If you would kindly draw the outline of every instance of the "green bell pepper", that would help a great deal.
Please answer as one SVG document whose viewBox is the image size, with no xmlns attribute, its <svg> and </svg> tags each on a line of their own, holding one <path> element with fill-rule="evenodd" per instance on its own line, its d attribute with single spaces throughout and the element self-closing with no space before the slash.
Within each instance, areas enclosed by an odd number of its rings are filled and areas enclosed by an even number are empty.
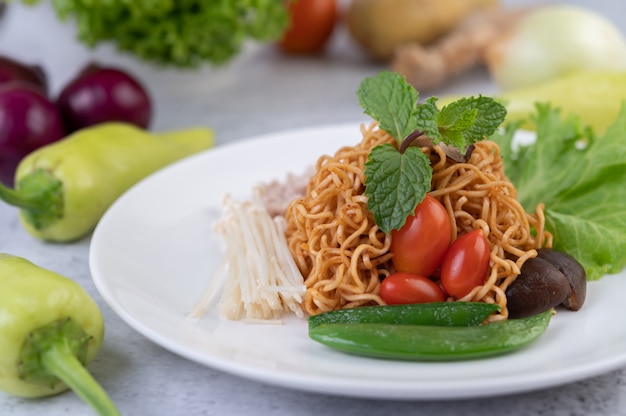
<svg viewBox="0 0 626 416">
<path fill-rule="evenodd" d="M 79 284 L 58 274 L 40 267 L 23 258 L 0 252 L 0 389 L 12 395 L 23 397 L 40 397 L 54 395 L 70 388 L 102 415 L 118 415 L 119 413 L 106 393 L 84 367 L 97 356 L 103 342 L 104 330 L 103 318 L 97 304 Z"/>
<path fill-rule="evenodd" d="M 171 132 L 157 135 L 150 133 L 130 124 L 111 122 L 80 130 L 59 141 L 35 150 L 21 161 L 15 175 L 16 189 L 0 186 L 0 199 L 21 208 L 20 218 L 27 231 L 34 236 L 47 241 L 65 242 L 79 239 L 91 231 L 108 208 L 120 195 L 146 176 L 167 165 L 182 158 L 211 147 L 214 142 L 213 131 L 202 128 Z"/>
</svg>

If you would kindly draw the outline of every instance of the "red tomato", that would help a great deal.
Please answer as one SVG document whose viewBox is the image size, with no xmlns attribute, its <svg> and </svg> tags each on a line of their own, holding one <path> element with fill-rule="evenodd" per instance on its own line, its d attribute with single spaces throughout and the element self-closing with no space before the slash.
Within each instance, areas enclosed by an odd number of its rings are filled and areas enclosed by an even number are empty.
<svg viewBox="0 0 626 416">
<path fill-rule="evenodd" d="M 443 205 L 428 194 L 425 199 L 416 207 L 414 216 L 409 216 L 404 226 L 398 230 L 393 230 L 391 234 L 391 241 L 390 252 L 393 253 L 392 261 L 397 271 L 415 274 L 422 276 L 431 276 L 440 264 L 450 243 L 451 227 L 449 217 Z"/>
<path fill-rule="evenodd" d="M 438 284 L 426 277 L 407 273 L 398 272 L 390 275 L 382 281 L 379 294 L 386 303 L 390 305 L 397 304 L 409 304 L 418 303 L 437 302 L 445 300 L 445 294 Z"/>
<path fill-rule="evenodd" d="M 320 52 L 332 34 L 337 15 L 337 11 L 336 0 L 291 0 L 288 6 L 290 19 L 291 19 L 290 25 L 279 43 L 280 48 L 286 53 L 297 54 L 304 54 Z"/>
<path fill-rule="evenodd" d="M 490 252 L 490 248 L 486 238 L 481 230 L 474 230 L 459 237 L 453 242 L 447 252 L 441 265 L 440 277 L 442 286 L 448 294 L 457 298 L 461 298 L 467 294 L 475 287 L 484 283 L 489 269 Z"/>
</svg>

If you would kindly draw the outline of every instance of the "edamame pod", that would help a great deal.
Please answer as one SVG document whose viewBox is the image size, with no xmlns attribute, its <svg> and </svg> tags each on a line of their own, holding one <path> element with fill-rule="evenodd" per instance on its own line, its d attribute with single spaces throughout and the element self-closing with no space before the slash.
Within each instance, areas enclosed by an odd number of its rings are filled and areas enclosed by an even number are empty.
<svg viewBox="0 0 626 416">
<path fill-rule="evenodd" d="M 457 326 L 472 326 L 480 324 L 490 315 L 499 310 L 499 305 L 480 302 L 429 302 L 431 303 L 358 307 L 327 312 L 308 317 L 309 330 L 322 324 L 359 323 L 368 323 L 414 325 Z"/>
<path fill-rule="evenodd" d="M 309 336 L 314 340 L 337 350 L 353 354 L 377 358 L 422 361 L 450 361 L 480 358 L 507 353 L 519 349 L 537 339 L 546 329 L 554 312 L 550 310 L 527 318 L 505 320 L 476 326 L 460 327 L 453 327 L 418 325 L 399 325 L 383 323 L 333 323 L 321 324 L 309 330 Z"/>
</svg>

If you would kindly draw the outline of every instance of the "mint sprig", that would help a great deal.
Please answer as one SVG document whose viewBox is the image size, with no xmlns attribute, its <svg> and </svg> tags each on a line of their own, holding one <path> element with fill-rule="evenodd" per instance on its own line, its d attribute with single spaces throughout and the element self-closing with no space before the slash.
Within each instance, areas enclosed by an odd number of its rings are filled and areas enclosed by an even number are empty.
<svg viewBox="0 0 626 416">
<path fill-rule="evenodd" d="M 396 139 L 397 148 L 390 145 L 380 145 L 373 148 L 365 165 L 365 194 L 368 198 L 368 208 L 373 214 L 376 223 L 382 231 L 389 233 L 394 229 L 400 229 L 431 188 L 432 170 L 429 159 L 419 148 L 409 146 L 413 140 L 421 136 L 428 136 L 434 144 L 441 143 L 458 148 L 461 152 L 465 152 L 466 147 L 494 133 L 506 117 L 506 108 L 491 98 L 482 96 L 465 98 L 453 102 L 439 110 L 436 104 L 437 98 L 433 96 L 421 104 L 418 103 L 419 93 L 399 73 L 383 71 L 377 75 L 363 80 L 357 92 L 358 99 L 365 112 L 377 121 L 380 128 Z"/>
</svg>

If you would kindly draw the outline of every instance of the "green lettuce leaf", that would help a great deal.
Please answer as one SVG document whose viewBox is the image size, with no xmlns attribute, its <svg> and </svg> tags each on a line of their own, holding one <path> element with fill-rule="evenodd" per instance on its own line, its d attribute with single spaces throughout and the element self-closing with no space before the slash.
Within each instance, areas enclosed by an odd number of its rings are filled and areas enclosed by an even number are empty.
<svg viewBox="0 0 626 416">
<path fill-rule="evenodd" d="M 532 122 L 536 127 L 536 139 L 534 143 L 516 146 L 513 139 L 517 127 L 514 123 L 491 137 L 500 145 L 507 175 L 517 187 L 519 200 L 528 212 L 534 212 L 537 203 L 544 203 L 546 208 L 546 227 L 554 236 L 554 248 L 567 252 L 576 258 L 585 268 L 588 280 L 596 280 L 609 273 L 617 273 L 626 266 L 626 106 L 624 106 L 612 126 L 601 136 L 596 135 L 576 117 L 563 118 L 558 110 L 546 105 L 537 105 Z"/>
</svg>

